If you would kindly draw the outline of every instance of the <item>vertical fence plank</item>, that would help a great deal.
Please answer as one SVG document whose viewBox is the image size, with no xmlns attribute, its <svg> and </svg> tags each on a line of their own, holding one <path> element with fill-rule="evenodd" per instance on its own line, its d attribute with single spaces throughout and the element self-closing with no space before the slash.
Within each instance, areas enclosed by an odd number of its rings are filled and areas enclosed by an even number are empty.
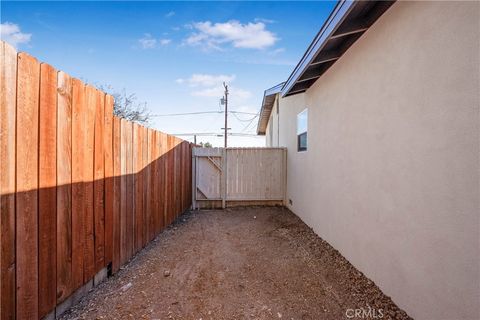
<svg viewBox="0 0 480 320">
<path fill-rule="evenodd" d="M 156 188 L 156 160 L 155 162 L 156 156 L 156 150 L 155 146 L 156 142 L 156 137 L 155 130 L 151 130 L 151 137 L 149 141 L 150 146 L 151 150 L 150 155 L 150 168 L 151 166 L 150 175 L 150 198 L 149 200 L 151 208 L 150 223 L 150 239 L 154 238 L 156 234 L 156 209 L 157 211 L 156 204 L 155 195 L 157 191 Z"/>
<path fill-rule="evenodd" d="M 148 130 L 146 127 L 142 127 L 142 135 L 143 135 L 142 139 L 143 147 L 142 162 L 143 196 L 143 233 L 142 240 L 143 238 L 142 246 L 146 245 L 148 241 L 148 215 L 147 211 L 148 187 Z"/>
<path fill-rule="evenodd" d="M 134 122 L 132 125 L 132 185 L 133 189 L 132 193 L 133 195 L 132 228 L 133 233 L 132 234 L 132 251 L 136 253 L 137 247 L 137 225 L 138 221 L 137 216 L 137 189 L 138 189 L 137 185 L 138 181 L 137 162 L 138 144 L 137 145 L 138 133 L 137 129 L 138 125 Z"/>
<path fill-rule="evenodd" d="M 16 124 L 17 58 L 17 54 L 14 48 L 0 40 L 0 173 L 0 275 L 0 315 L 1 319 L 11 319 L 15 318 L 15 300 L 16 296 L 15 279 L 15 167 L 16 138 L 15 140 Z"/>
<path fill-rule="evenodd" d="M 193 204 L 192 202 L 194 188 L 192 187 L 193 183 L 194 162 L 193 157 L 193 153 L 192 155 L 194 145 L 192 143 L 188 143 L 188 167 L 189 165 L 188 174 L 189 182 L 187 187 L 188 189 L 188 198 L 187 200 L 189 209 Z"/>
<path fill-rule="evenodd" d="M 135 167 L 135 201 L 136 223 L 135 236 L 136 240 L 135 245 L 135 251 L 142 249 L 143 237 L 142 239 L 143 231 L 143 168 L 142 164 L 143 156 L 143 129 L 138 125 L 134 125 L 134 146 L 135 150 L 134 155 L 135 159 L 134 163 Z"/>
<path fill-rule="evenodd" d="M 177 192 L 179 188 L 178 187 L 178 149 L 176 145 L 177 139 L 176 137 L 172 136 L 173 146 L 173 150 L 172 148 L 173 154 L 173 191 L 174 189 L 173 196 L 173 215 L 172 219 L 173 221 L 176 217 L 178 212 L 178 196 L 179 192 Z"/>
<path fill-rule="evenodd" d="M 126 142 L 127 146 L 126 147 L 127 152 L 126 157 L 126 166 L 127 174 L 126 172 L 127 184 L 127 196 L 126 225 L 126 248 L 127 260 L 132 257 L 133 241 L 133 226 L 134 210 L 133 183 L 133 168 L 132 145 L 133 123 L 126 121 L 126 133 L 127 131 Z"/>
<path fill-rule="evenodd" d="M 160 194 L 162 189 L 161 180 L 161 173 L 162 169 L 161 160 L 161 132 L 156 131 L 156 170 L 155 174 L 156 184 L 156 189 L 157 191 L 155 195 L 156 209 L 156 234 L 160 233 L 163 223 L 163 218 L 161 210 L 162 208 L 162 203 Z"/>
<path fill-rule="evenodd" d="M 121 186 L 120 193 L 121 191 L 121 201 L 120 232 L 120 259 L 121 265 L 127 261 L 127 201 L 127 142 L 128 142 L 127 138 L 128 134 L 127 129 L 127 122 L 122 119 L 121 122 L 121 176 L 120 184 Z"/>
<path fill-rule="evenodd" d="M 160 228 L 160 202 L 159 195 L 161 188 L 159 181 L 160 164 L 159 161 L 160 154 L 159 145 L 160 136 L 158 131 L 154 131 L 154 164 L 155 162 L 154 169 L 154 209 L 155 217 L 154 221 L 155 231 L 155 235 L 159 234 Z"/>
<path fill-rule="evenodd" d="M 94 252 L 95 248 L 94 237 L 94 189 L 93 185 L 94 177 L 94 132 L 96 96 L 96 89 L 89 85 L 85 89 L 86 99 L 84 136 L 85 140 L 84 169 L 85 202 L 84 225 L 85 238 L 84 245 L 84 283 L 91 279 L 95 274 L 95 259 Z"/>
<path fill-rule="evenodd" d="M 83 284 L 84 262 L 84 251 L 85 231 L 84 224 L 85 200 L 84 168 L 85 141 L 85 119 L 86 115 L 85 100 L 85 86 L 79 79 L 72 79 L 72 285 L 74 290 L 78 288 Z"/>
<path fill-rule="evenodd" d="M 170 217 L 170 186 L 171 188 L 170 179 L 170 166 L 169 168 L 170 163 L 169 159 L 170 155 L 169 144 L 170 140 L 169 135 L 165 134 L 164 139 L 165 145 L 163 159 L 164 159 L 163 163 L 164 171 L 164 192 L 163 190 L 164 198 L 164 221 L 165 225 L 169 225 Z"/>
<path fill-rule="evenodd" d="M 96 96 L 95 110 L 94 149 L 94 212 L 95 256 L 95 272 L 99 272 L 104 266 L 104 203 L 104 133 L 104 123 L 105 119 L 104 112 L 104 102 L 105 94 L 97 89 Z"/>
<path fill-rule="evenodd" d="M 168 135 L 168 150 L 169 158 L 168 156 L 169 165 L 168 163 L 169 173 L 169 182 L 168 186 L 169 192 L 169 197 L 168 201 L 169 205 L 169 217 L 168 224 L 172 223 L 174 219 L 175 214 L 174 209 L 175 211 L 175 191 L 176 189 L 174 173 L 175 174 L 174 144 L 174 140 L 175 140 L 174 136 Z"/>
<path fill-rule="evenodd" d="M 165 139 L 166 135 L 159 131 L 159 143 L 160 147 L 159 156 L 158 162 L 160 167 L 159 174 L 159 189 L 158 196 L 160 199 L 159 211 L 161 228 L 163 229 L 166 225 L 165 216 L 165 191 L 164 193 L 165 185 L 165 156 L 166 144 Z"/>
<path fill-rule="evenodd" d="M 121 210 L 121 133 L 120 129 L 121 123 L 120 118 L 114 116 L 113 121 L 113 170 L 114 176 L 113 217 L 112 221 L 113 227 L 113 253 L 112 268 L 113 272 L 118 271 L 120 266 L 120 252 L 121 242 L 120 238 L 121 216 L 120 218 Z"/>
<path fill-rule="evenodd" d="M 104 150 L 105 154 L 104 158 L 105 176 L 105 218 L 104 222 L 105 232 L 105 264 L 111 263 L 113 260 L 113 231 L 114 197 L 114 176 L 113 169 L 114 171 L 113 160 L 113 105 L 114 101 L 112 95 L 107 95 L 105 98 L 105 102 L 104 143 Z"/>
<path fill-rule="evenodd" d="M 181 178 L 182 184 L 181 203 L 180 202 L 181 209 L 181 213 L 183 213 L 185 209 L 186 187 L 185 189 L 186 183 L 186 164 L 187 166 L 186 159 L 186 147 L 185 149 L 186 144 L 181 140 L 180 139 L 181 153 Z"/>
<path fill-rule="evenodd" d="M 71 167 L 71 155 L 72 145 L 71 140 L 72 128 L 71 124 L 72 116 L 72 102 L 71 98 L 72 92 L 71 78 L 63 72 L 58 72 L 57 117 L 57 196 L 57 303 L 60 303 L 68 297 L 72 290 L 72 254 L 71 187 L 72 168 Z"/>
<path fill-rule="evenodd" d="M 146 228 L 146 236 L 149 242 L 152 238 L 152 203 L 151 199 L 152 195 L 151 181 L 152 163 L 152 130 L 147 128 L 147 162 L 148 164 L 146 168 L 146 204 L 145 202 L 146 208 L 146 217 L 147 221 Z"/>
<path fill-rule="evenodd" d="M 17 95 L 17 116 L 16 135 L 17 139 L 16 152 L 16 261 L 16 296 L 16 315 L 18 319 L 38 318 L 38 204 L 38 123 L 39 81 L 40 67 L 38 61 L 25 53 L 19 53 L 18 58 L 17 92 L 23 93 Z"/>
<path fill-rule="evenodd" d="M 55 307 L 56 303 L 56 191 L 56 147 L 57 131 L 56 133 L 57 107 L 57 72 L 54 68 L 47 64 L 41 64 L 40 79 L 39 129 L 39 235 L 38 239 L 39 243 L 39 316 L 42 317 Z"/>
<path fill-rule="evenodd" d="M 187 142 L 183 142 L 181 143 L 182 147 L 182 175 L 182 211 L 183 213 L 186 209 L 187 190 L 186 186 L 188 185 L 187 178 Z"/>
</svg>

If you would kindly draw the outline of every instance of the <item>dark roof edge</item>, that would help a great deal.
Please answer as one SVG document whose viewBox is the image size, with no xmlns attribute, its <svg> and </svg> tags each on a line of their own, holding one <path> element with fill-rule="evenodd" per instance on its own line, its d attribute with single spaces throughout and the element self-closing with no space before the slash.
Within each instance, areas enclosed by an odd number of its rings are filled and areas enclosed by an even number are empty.
<svg viewBox="0 0 480 320">
<path fill-rule="evenodd" d="M 287 80 L 284 85 L 281 92 L 282 97 L 288 94 L 299 78 L 301 77 L 305 70 L 313 60 L 318 52 L 325 44 L 353 7 L 356 1 L 354 0 L 340 0 L 336 5 L 332 12 L 316 36 Z"/>
<path fill-rule="evenodd" d="M 261 109 L 259 113 L 259 118 L 257 126 L 257 135 L 261 135 L 265 134 L 266 124 L 267 126 L 268 120 L 264 127 L 262 131 L 262 119 L 264 118 L 268 119 L 270 117 L 271 109 L 272 108 L 268 109 L 265 103 L 266 103 L 266 98 L 273 95 L 280 93 L 285 83 L 286 82 L 282 82 L 264 91 L 264 95 L 263 97 Z"/>
</svg>

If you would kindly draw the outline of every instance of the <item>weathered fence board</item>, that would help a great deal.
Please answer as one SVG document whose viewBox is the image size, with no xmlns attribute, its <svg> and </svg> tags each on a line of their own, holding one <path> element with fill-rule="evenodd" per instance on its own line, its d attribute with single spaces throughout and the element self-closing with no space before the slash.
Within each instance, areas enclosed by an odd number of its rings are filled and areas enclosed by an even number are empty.
<svg viewBox="0 0 480 320">
<path fill-rule="evenodd" d="M 0 262 L 0 315 L 1 319 L 15 318 L 15 269 L 16 271 L 15 258 L 15 178 L 16 174 L 15 167 L 15 159 L 16 141 L 15 137 L 16 129 L 16 105 L 17 73 L 17 54 L 13 47 L 5 43 L 0 41 L 0 173 Z"/>
<path fill-rule="evenodd" d="M 149 223 L 148 218 L 148 211 L 147 202 L 149 198 L 148 189 L 148 170 L 149 165 L 148 156 L 148 129 L 145 127 L 141 127 L 142 133 L 142 142 L 143 146 L 142 153 L 142 179 L 143 201 L 142 199 L 143 205 L 143 216 L 142 221 L 144 222 L 142 230 L 142 240 L 143 238 L 142 246 L 145 246 L 149 240 L 148 235 L 148 227 Z"/>
<path fill-rule="evenodd" d="M 40 85 L 39 124 L 39 214 L 39 239 L 39 317 L 45 316 L 56 304 L 56 210 L 56 191 L 57 178 L 56 174 L 57 134 L 56 130 L 57 112 L 57 71 L 52 67 L 47 64 L 41 64 Z"/>
<path fill-rule="evenodd" d="M 104 190 L 105 175 L 104 172 L 104 123 L 105 119 L 104 112 L 104 93 L 97 90 L 96 94 L 95 113 L 94 146 L 94 210 L 95 254 L 95 272 L 99 272 L 104 267 Z"/>
<path fill-rule="evenodd" d="M 143 165 L 142 161 L 143 157 L 143 146 L 142 141 L 143 137 L 141 128 L 138 124 L 134 124 L 133 140 L 134 140 L 133 148 L 134 162 L 134 183 L 135 205 L 135 251 L 142 249 L 143 221 L 143 171 L 142 173 Z"/>
<path fill-rule="evenodd" d="M 16 286 L 16 314 L 19 319 L 29 319 L 38 317 L 38 151 L 38 123 L 40 64 L 36 59 L 24 53 L 18 54 L 17 95 L 16 162 Z"/>
<path fill-rule="evenodd" d="M 72 79 L 72 192 L 72 284 L 73 290 L 79 288 L 83 283 L 84 237 L 84 225 L 85 197 L 84 172 L 84 158 L 85 140 L 84 136 L 85 118 L 84 106 L 85 104 L 85 87 L 81 81 L 77 79 Z"/>
<path fill-rule="evenodd" d="M 121 205 L 122 201 L 121 196 L 121 129 L 121 120 L 115 116 L 113 119 L 113 161 L 114 183 L 114 203 L 112 225 L 113 223 L 113 247 L 112 270 L 114 272 L 118 271 L 121 263 L 121 214 Z"/>
<path fill-rule="evenodd" d="M 113 226 L 114 204 L 114 162 L 113 135 L 113 106 L 114 100 L 111 95 L 105 95 L 104 114 L 104 163 L 105 185 L 105 218 L 104 222 L 105 244 L 105 261 L 108 262 L 113 260 L 113 245 L 114 241 L 113 236 Z"/>
<path fill-rule="evenodd" d="M 121 149 L 121 179 L 120 183 L 121 189 L 121 204 L 120 211 L 121 209 L 120 222 L 120 264 L 124 264 L 127 260 L 127 198 L 127 136 L 127 122 L 122 119 L 121 122 L 121 143 L 120 141 Z"/>
<path fill-rule="evenodd" d="M 87 279 L 91 279 L 95 274 L 95 260 L 94 227 L 94 158 L 94 126 L 95 116 L 96 94 L 96 89 L 88 85 L 85 89 L 86 98 L 85 113 L 85 121 L 84 136 L 85 140 L 84 169 L 84 183 L 85 199 L 84 226 L 85 230 L 84 245 L 84 283 Z"/>
<path fill-rule="evenodd" d="M 73 292 L 72 271 L 72 214 L 71 187 L 72 169 L 71 165 L 72 153 L 71 155 L 72 147 L 71 135 L 72 129 L 72 99 L 71 101 L 72 89 L 71 78 L 63 72 L 58 72 L 57 100 L 57 181 L 58 185 L 57 190 L 57 302 L 62 302 Z"/>
<path fill-rule="evenodd" d="M 133 123 L 129 122 L 126 122 L 126 159 L 127 181 L 126 187 L 127 213 L 133 213 L 127 215 L 126 220 L 126 259 L 130 259 L 133 253 L 133 236 L 134 206 L 133 181 L 133 165 L 132 142 Z"/>
</svg>

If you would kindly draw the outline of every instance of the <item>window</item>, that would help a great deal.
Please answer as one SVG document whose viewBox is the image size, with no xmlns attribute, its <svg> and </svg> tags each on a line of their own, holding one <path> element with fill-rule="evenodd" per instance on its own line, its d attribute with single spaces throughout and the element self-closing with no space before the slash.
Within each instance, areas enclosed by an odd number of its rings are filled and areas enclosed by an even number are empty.
<svg viewBox="0 0 480 320">
<path fill-rule="evenodd" d="M 297 115 L 297 150 L 300 151 L 306 151 L 307 149 L 307 140 L 308 118 L 308 109 L 305 109 Z"/>
</svg>

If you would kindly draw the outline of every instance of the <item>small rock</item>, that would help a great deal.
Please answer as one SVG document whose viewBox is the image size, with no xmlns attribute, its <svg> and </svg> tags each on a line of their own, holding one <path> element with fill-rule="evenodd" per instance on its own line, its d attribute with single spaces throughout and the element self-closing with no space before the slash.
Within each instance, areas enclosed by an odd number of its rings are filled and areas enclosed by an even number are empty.
<svg viewBox="0 0 480 320">
<path fill-rule="evenodd" d="M 256 219 L 256 216 L 252 217 L 255 219 Z"/>
<path fill-rule="evenodd" d="M 164 277 L 169 277 L 170 275 L 170 271 L 169 270 L 165 270 L 164 273 Z"/>
<path fill-rule="evenodd" d="M 128 282 L 130 283 L 128 283 L 125 285 L 121 287 L 121 290 L 124 292 L 129 289 L 132 285 L 132 283 Z"/>
<path fill-rule="evenodd" d="M 278 318 L 282 318 L 282 314 L 279 312 L 277 312 Z"/>
</svg>

